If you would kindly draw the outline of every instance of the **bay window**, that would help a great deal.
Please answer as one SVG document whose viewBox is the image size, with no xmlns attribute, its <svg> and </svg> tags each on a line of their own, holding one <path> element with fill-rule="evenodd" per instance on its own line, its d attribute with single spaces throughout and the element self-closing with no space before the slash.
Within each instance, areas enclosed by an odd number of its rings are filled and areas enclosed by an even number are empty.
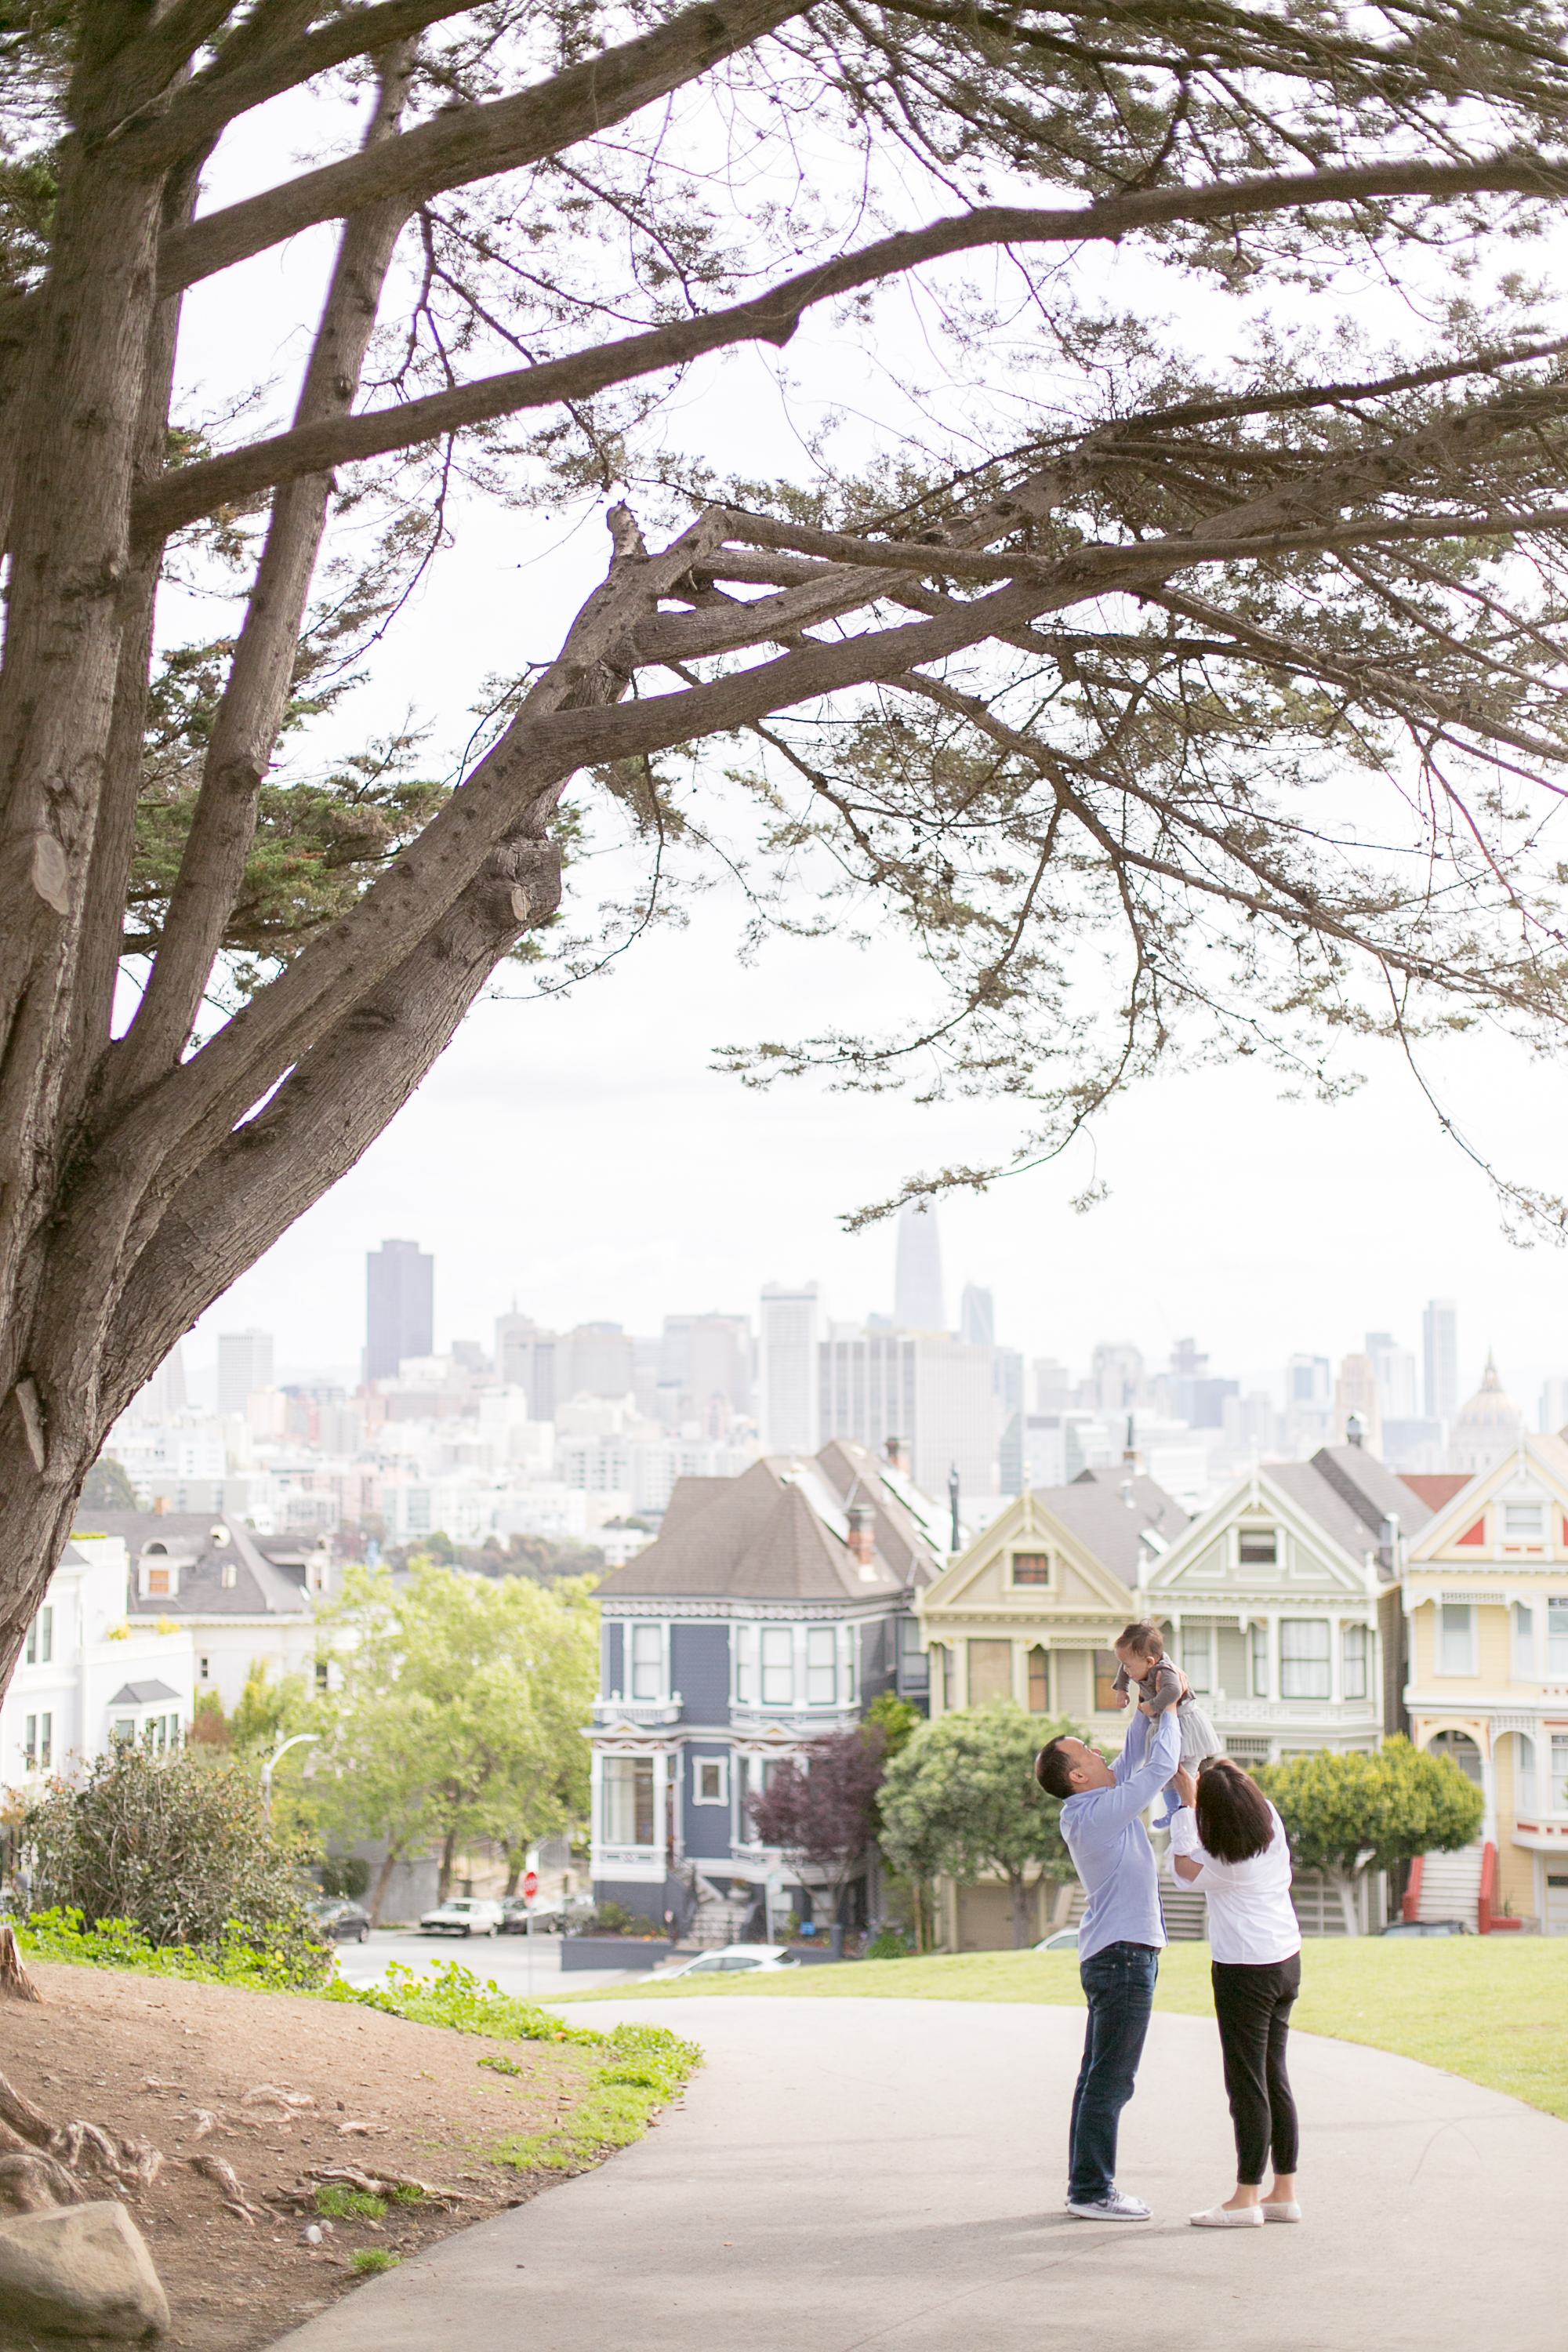
<svg viewBox="0 0 1568 2352">
<path fill-rule="evenodd" d="M 787 1706 L 794 1704 L 795 1691 L 794 1640 L 793 1628 L 768 1626 L 761 1630 L 761 1696 L 763 1706 Z"/>
<path fill-rule="evenodd" d="M 664 1645 L 663 1630 L 659 1625 L 636 1624 L 631 1628 L 632 1641 L 631 1695 L 633 1700 L 658 1700 L 663 1696 L 664 1673 Z"/>
<path fill-rule="evenodd" d="M 602 1819 L 603 1842 L 607 1844 L 649 1846 L 655 1843 L 653 1775 L 652 1758 L 606 1756 L 603 1765 Z"/>
<path fill-rule="evenodd" d="M 1547 1603 L 1547 1670 L 1549 1676 L 1554 1679 L 1568 1678 L 1568 1597 L 1550 1598 Z"/>
<path fill-rule="evenodd" d="M 1342 1655 L 1343 1696 L 1346 1700 L 1364 1700 L 1369 1695 L 1369 1664 L 1371 1640 L 1369 1629 L 1363 1625 L 1348 1624 L 1342 1628 Z"/>
<path fill-rule="evenodd" d="M 837 1698 L 837 1628 L 828 1625 L 807 1628 L 806 1636 L 806 1701 L 810 1706 L 832 1706 Z"/>
</svg>

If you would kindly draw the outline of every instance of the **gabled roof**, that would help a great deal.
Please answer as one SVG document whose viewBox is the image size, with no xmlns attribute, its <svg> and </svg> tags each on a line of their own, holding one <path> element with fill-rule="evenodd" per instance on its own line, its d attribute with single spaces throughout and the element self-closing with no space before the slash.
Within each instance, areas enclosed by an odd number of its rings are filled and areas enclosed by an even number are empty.
<svg viewBox="0 0 1568 2352">
<path fill-rule="evenodd" d="M 1311 1458 L 1309 1466 L 1337 1494 L 1371 1534 L 1375 1544 L 1383 1539 L 1384 1522 L 1390 1517 L 1397 1517 L 1402 1533 L 1407 1536 L 1426 1523 L 1434 1507 L 1421 1496 L 1418 1486 L 1393 1472 L 1379 1457 L 1363 1447 L 1348 1445 L 1321 1448 Z"/>
<path fill-rule="evenodd" d="M 1430 1517 L 1441 1510 L 1470 1482 L 1471 1474 L 1461 1472 L 1401 1474 L 1402 1482 L 1416 1494 Z"/>
<path fill-rule="evenodd" d="M 131 1616 L 310 1616 L 313 1606 L 304 1583 L 304 1559 L 297 1537 L 261 1538 L 240 1520 L 220 1514 L 93 1511 L 94 1530 L 124 1538 L 132 1569 L 151 1546 L 160 1547 L 179 1570 L 177 1593 L 139 1596 L 135 1573 L 132 1574 L 128 1606 Z M 225 1586 L 221 1573 L 226 1564 L 237 1570 L 234 1585 Z M 225 1530 L 226 1541 L 216 1540 L 217 1529 Z"/>
<path fill-rule="evenodd" d="M 1353 1449 L 1325 1449 L 1310 1462 L 1255 1464 L 1194 1522 L 1180 1544 L 1146 1571 L 1145 1585 L 1150 1593 L 1192 1595 L 1194 1608 L 1211 1601 L 1222 1606 L 1225 1593 L 1253 1581 L 1243 1568 L 1222 1580 L 1196 1566 L 1230 1527 L 1247 1517 L 1268 1514 L 1310 1548 L 1326 1575 L 1341 1585 L 1364 1592 L 1367 1559 L 1377 1549 L 1384 1490 L 1381 1477 L 1360 1483 L 1358 1465 L 1337 1479 L 1324 1475 L 1323 1456 Z M 1384 1473 L 1396 1490 L 1401 1482 Z"/>
<path fill-rule="evenodd" d="M 153 1680 L 125 1684 L 107 1703 L 111 1707 L 143 1705 L 175 1699 L 180 1695 L 161 1680 Z"/>
<path fill-rule="evenodd" d="M 1181 1505 L 1147 1475 L 1110 1469 L 1088 1469 L 1068 1486 L 1033 1491 L 1037 1500 L 1129 1590 L 1136 1587 L 1150 1553 L 1158 1554 L 1179 1539 L 1191 1522 Z"/>
<path fill-rule="evenodd" d="M 1485 1506 L 1507 1488 L 1516 1486 L 1522 1472 L 1527 1480 L 1531 1476 L 1563 1507 L 1568 1507 L 1568 1442 L 1561 1435 L 1521 1432 L 1517 1446 L 1486 1469 L 1473 1475 L 1431 1517 L 1410 1549 L 1411 1563 L 1432 1559 L 1470 1525 Z"/>
<path fill-rule="evenodd" d="M 815 1456 L 765 1456 L 735 1478 L 681 1478 L 676 1485 L 657 1540 L 601 1580 L 596 1595 L 603 1602 L 636 1596 L 729 1599 L 865 1601 L 896 1594 L 935 1573 L 936 1563 L 895 1494 L 882 1487 L 876 1457 L 862 1447 L 839 1441 Z M 868 1573 L 848 1549 L 847 1510 L 863 1501 L 873 1509 L 874 1560 Z"/>
</svg>

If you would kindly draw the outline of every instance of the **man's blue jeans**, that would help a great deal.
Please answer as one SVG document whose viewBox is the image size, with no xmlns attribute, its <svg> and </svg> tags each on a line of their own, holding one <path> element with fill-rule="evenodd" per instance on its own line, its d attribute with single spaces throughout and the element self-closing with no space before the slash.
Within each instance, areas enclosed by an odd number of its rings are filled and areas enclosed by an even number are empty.
<svg viewBox="0 0 1568 2352">
<path fill-rule="evenodd" d="M 1150 2018 L 1160 1956 L 1154 1948 L 1120 1941 L 1080 1961 L 1080 1977 L 1089 2006 L 1083 2057 L 1073 2100 L 1069 2135 L 1069 2197 L 1072 2202 L 1092 2202 L 1107 2196 L 1114 2186 L 1120 2112 L 1131 2096 Z"/>
</svg>

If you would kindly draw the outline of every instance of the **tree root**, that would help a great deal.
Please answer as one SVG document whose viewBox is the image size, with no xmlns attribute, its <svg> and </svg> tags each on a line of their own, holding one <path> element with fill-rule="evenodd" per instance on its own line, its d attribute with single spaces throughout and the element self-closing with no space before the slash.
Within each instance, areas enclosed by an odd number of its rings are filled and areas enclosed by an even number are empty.
<svg viewBox="0 0 1568 2352">
<path fill-rule="evenodd" d="M 0 1922 L 0 1996 L 40 2003 L 43 1997 L 26 1969 L 13 1925 Z"/>
<path fill-rule="evenodd" d="M 345 2163 L 311 2168 L 307 2178 L 323 2185 L 341 2185 L 389 2200 L 411 2190 L 432 2203 L 453 2204 L 474 2200 L 468 2193 L 447 2188 L 437 2188 L 416 2178 L 399 2173 L 370 2173 Z"/>
<path fill-rule="evenodd" d="M 71 2173 L 51 2158 L 37 2151 L 0 2154 L 0 2204 L 16 2213 L 43 2211 L 83 2201 L 85 2192 Z"/>
<path fill-rule="evenodd" d="M 223 2190 L 226 2208 L 253 2227 L 258 2221 L 269 2218 L 262 2208 L 252 2204 L 241 2182 L 226 2161 L 215 2154 L 204 2152 L 184 2159 L 191 2170 L 215 2182 Z"/>
<path fill-rule="evenodd" d="M 0 2074 L 0 2146 L 15 2153 L 38 2150 L 68 2174 L 79 2171 L 85 2164 L 118 2185 L 138 2190 L 150 2188 L 165 2160 L 162 2152 L 144 2137 L 117 2137 L 93 2123 L 80 2119 L 56 2125 Z"/>
</svg>

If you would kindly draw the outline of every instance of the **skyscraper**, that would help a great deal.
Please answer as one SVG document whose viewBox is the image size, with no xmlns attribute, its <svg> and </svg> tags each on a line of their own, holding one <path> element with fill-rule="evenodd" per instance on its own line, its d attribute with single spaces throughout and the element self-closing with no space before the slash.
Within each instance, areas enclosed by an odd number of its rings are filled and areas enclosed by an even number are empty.
<svg viewBox="0 0 1568 2352">
<path fill-rule="evenodd" d="M 1384 1331 L 1365 1336 L 1365 1352 L 1373 1361 L 1378 1383 L 1382 1412 L 1384 1420 L 1415 1420 L 1416 1413 L 1415 1356 L 1398 1346 L 1393 1336 Z"/>
<path fill-rule="evenodd" d="M 940 1241 L 935 1209 L 907 1202 L 900 1211 L 897 1242 L 894 1318 L 895 1328 L 903 1330 L 942 1331 L 945 1326 Z"/>
<path fill-rule="evenodd" d="M 1424 1402 L 1426 1417 L 1452 1423 L 1459 1411 L 1458 1386 L 1457 1309 L 1452 1299 L 1432 1299 L 1423 1316 L 1424 1363 Z"/>
<path fill-rule="evenodd" d="M 252 1328 L 238 1333 L 220 1334 L 218 1341 L 218 1410 L 221 1414 L 245 1414 L 250 1394 L 273 1387 L 273 1335 Z"/>
<path fill-rule="evenodd" d="M 819 1399 L 818 1285 L 811 1283 L 799 1286 L 765 1285 L 761 1296 L 760 1386 L 760 1421 L 763 1445 L 770 1453 L 815 1453 L 819 1444 Z"/>
<path fill-rule="evenodd" d="M 395 1377 L 402 1360 L 433 1354 L 433 1256 L 422 1253 L 415 1240 L 384 1240 L 379 1252 L 367 1254 L 367 1316 L 364 1376 L 369 1381 Z"/>
<path fill-rule="evenodd" d="M 965 1344 L 993 1346 L 995 1342 L 995 1321 L 993 1292 L 988 1289 L 979 1287 L 971 1282 L 965 1285 L 962 1296 L 959 1337 Z"/>
</svg>

